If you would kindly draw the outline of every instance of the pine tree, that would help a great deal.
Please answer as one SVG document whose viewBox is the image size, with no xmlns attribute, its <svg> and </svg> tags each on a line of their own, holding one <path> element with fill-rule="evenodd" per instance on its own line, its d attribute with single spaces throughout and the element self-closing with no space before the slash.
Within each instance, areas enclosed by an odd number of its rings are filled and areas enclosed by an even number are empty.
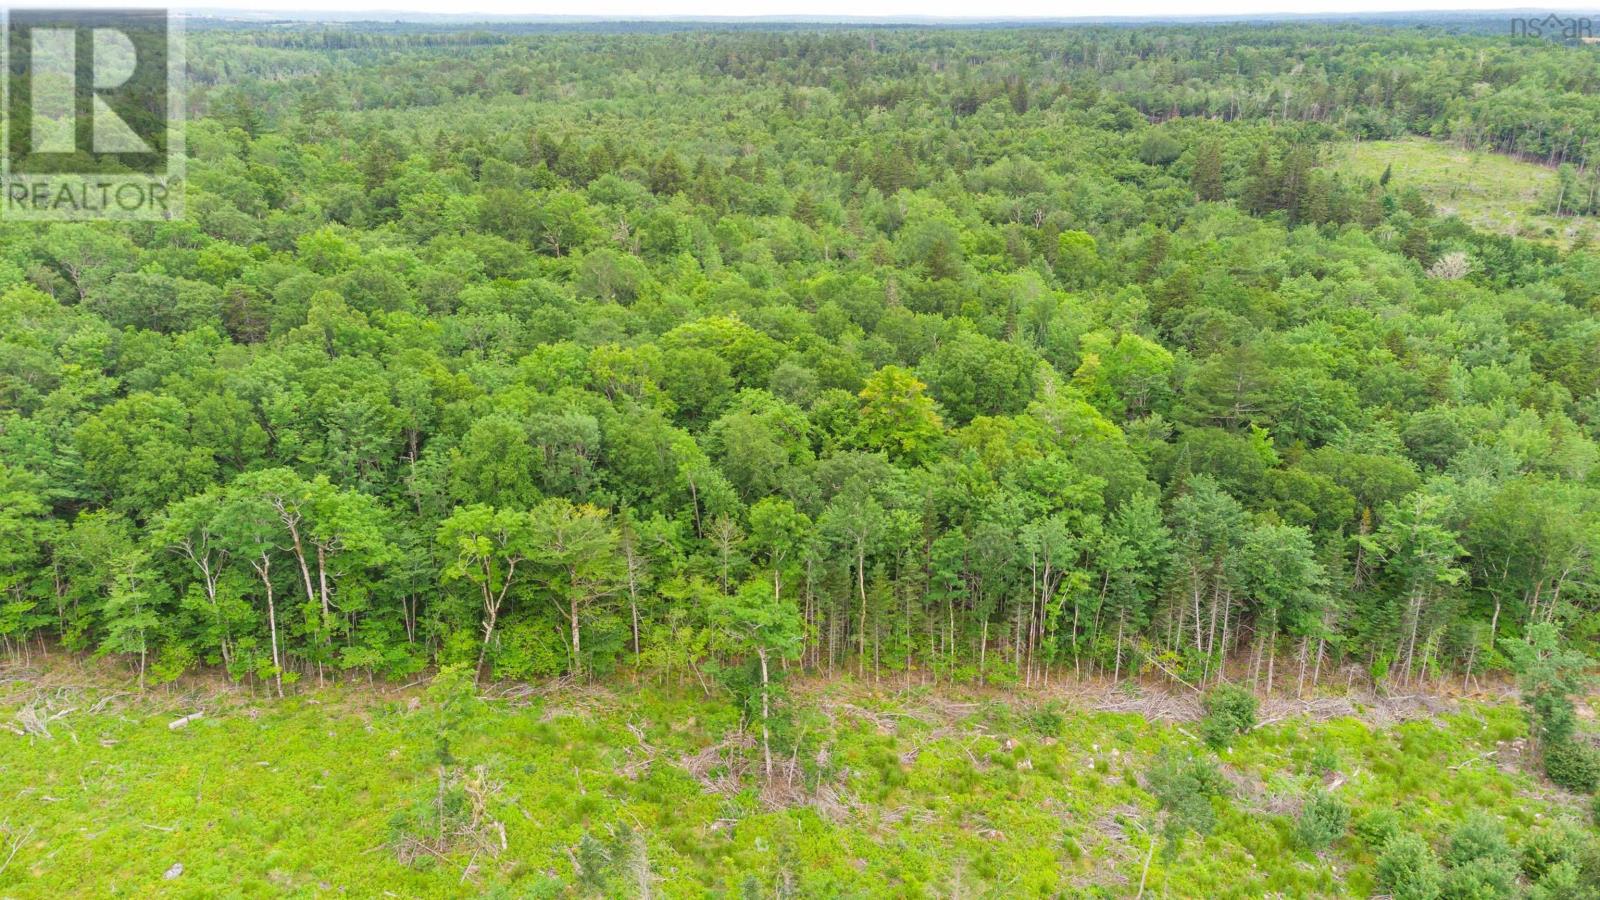
<svg viewBox="0 0 1600 900">
<path fill-rule="evenodd" d="M 1197 149 L 1191 181 L 1198 200 L 1212 202 L 1223 200 L 1224 192 L 1221 150 L 1215 142 L 1208 142 Z"/>
</svg>

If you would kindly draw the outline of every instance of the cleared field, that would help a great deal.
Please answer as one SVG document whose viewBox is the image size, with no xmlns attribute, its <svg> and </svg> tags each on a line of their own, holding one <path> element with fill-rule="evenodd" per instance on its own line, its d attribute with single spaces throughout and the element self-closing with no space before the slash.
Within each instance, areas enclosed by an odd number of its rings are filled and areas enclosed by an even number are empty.
<svg viewBox="0 0 1600 900">
<path fill-rule="evenodd" d="M 493 829 L 489 855 L 463 850 L 400 862 L 393 846 L 398 821 L 435 796 L 436 709 L 420 691 L 325 690 L 276 703 L 229 690 L 132 696 L 56 683 L 10 693 L 0 711 L 0 897 L 123 896 L 516 896 L 520 897 L 1107 896 L 1146 897 L 1370 896 L 1377 822 L 1409 830 L 1440 847 L 1471 812 L 1493 816 L 1518 846 L 1566 821 L 1581 831 L 1587 811 L 1521 768 L 1523 720 L 1515 706 L 1431 702 L 1399 712 L 1328 698 L 1313 706 L 1278 700 L 1261 727 L 1214 756 L 1192 736 L 1197 724 L 1092 708 L 1067 698 L 1008 700 L 991 693 L 880 692 L 836 682 L 797 686 L 794 727 L 804 735 L 795 781 L 762 791 L 754 751 L 729 704 L 671 690 L 586 688 L 511 692 L 476 712 L 452 748 L 458 764 L 483 772 L 490 818 L 504 825 L 505 850 Z M 1170 818 L 1152 793 L 1151 773 L 1164 753 L 1205 757 L 1225 784 L 1209 803 L 1216 822 L 1206 837 L 1181 829 L 1158 838 Z M 1351 811 L 1351 830 L 1316 853 L 1295 838 L 1300 809 L 1319 790 L 1334 794 Z M 1116 709 L 1142 703 L 1127 693 L 1087 704 Z M 1306 710 L 1343 710 L 1360 718 L 1307 719 Z M 1191 697 L 1148 700 L 1168 711 L 1193 705 Z M 206 714 L 175 729 L 168 724 L 200 707 Z"/>
<path fill-rule="evenodd" d="M 1549 168 L 1492 152 L 1465 150 L 1453 144 L 1421 138 L 1347 144 L 1331 152 L 1328 165 L 1347 174 L 1377 179 L 1387 167 L 1392 167 L 1390 191 L 1415 187 L 1444 215 L 1458 214 L 1464 221 L 1488 231 L 1568 244 L 1585 231 L 1593 234 L 1596 224 L 1591 218 L 1558 217 L 1535 212 L 1554 189 L 1557 174 Z"/>
</svg>

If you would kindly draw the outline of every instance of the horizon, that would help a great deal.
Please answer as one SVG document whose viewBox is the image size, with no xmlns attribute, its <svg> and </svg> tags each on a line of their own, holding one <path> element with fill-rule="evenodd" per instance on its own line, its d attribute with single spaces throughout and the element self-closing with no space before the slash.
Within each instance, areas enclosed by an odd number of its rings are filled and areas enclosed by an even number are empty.
<svg viewBox="0 0 1600 900">
<path fill-rule="evenodd" d="M 573 13 L 567 4 L 517 3 L 513 0 L 472 0 L 470 9 L 421 0 L 342 0 L 337 9 L 307 9 L 303 0 L 212 0 L 202 3 L 169 3 L 135 0 L 117 6 L 173 9 L 195 18 L 264 18 L 300 21 L 416 21 L 585 24 L 623 22 L 785 24 L 1086 24 L 1157 20 L 1182 22 L 1389 18 L 1436 16 L 1484 18 L 1499 15 L 1600 16 L 1600 8 L 1579 6 L 1509 6 L 1501 3 L 1421 0 L 1400 4 L 1369 0 L 1327 0 L 1298 4 L 1277 0 L 1226 0 L 1202 12 L 1176 0 L 1135 0 L 1114 5 L 1048 4 L 1033 0 L 1006 0 L 984 5 L 990 12 L 978 16 L 963 12 L 971 5 L 944 0 L 916 4 L 905 0 L 877 0 L 866 4 L 832 0 L 810 3 L 804 11 L 794 9 L 791 0 L 757 0 L 741 3 L 713 0 L 665 5 L 634 0 L 605 0 L 583 13 Z M 12 7 L 93 8 L 101 4 L 69 0 L 50 3 L 19 3 Z"/>
</svg>

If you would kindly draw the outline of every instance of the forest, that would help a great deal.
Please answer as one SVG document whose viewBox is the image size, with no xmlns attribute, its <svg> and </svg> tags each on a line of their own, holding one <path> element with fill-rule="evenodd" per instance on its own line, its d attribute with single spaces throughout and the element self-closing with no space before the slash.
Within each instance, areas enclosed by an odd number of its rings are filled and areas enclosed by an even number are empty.
<svg viewBox="0 0 1600 900">
<path fill-rule="evenodd" d="M 332 687 L 401 686 L 439 674 L 440 734 L 455 734 L 471 695 L 525 683 L 687 692 L 730 705 L 758 779 L 814 751 L 786 680 L 858 690 L 968 689 L 1017 698 L 1085 682 L 1152 685 L 1206 699 L 1208 735 L 1251 732 L 1256 702 L 1364 691 L 1409 695 L 1520 684 L 1539 773 L 1583 795 L 1600 780 L 1600 754 L 1572 709 L 1600 647 L 1600 245 L 1600 56 L 1595 47 L 1423 26 L 1225 24 L 1128 28 L 669 30 L 660 33 L 223 26 L 190 29 L 187 216 L 163 223 L 0 224 L 0 642 L 13 667 L 62 656 L 98 662 L 147 693 L 210 676 L 267 705 Z M 1417 138 L 1554 172 L 1537 208 L 1552 226 L 1490 232 L 1392 166 L 1370 179 L 1334 164 L 1345 146 Z M 1173 762 L 1161 782 L 1217 795 L 1211 775 Z M 1387 885 L 1432 852 L 1395 837 Z"/>
</svg>

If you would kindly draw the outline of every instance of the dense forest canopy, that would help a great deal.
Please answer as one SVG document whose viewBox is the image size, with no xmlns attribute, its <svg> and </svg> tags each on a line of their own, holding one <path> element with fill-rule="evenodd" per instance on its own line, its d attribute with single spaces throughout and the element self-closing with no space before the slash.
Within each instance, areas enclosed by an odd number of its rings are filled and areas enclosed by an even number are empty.
<svg viewBox="0 0 1600 900">
<path fill-rule="evenodd" d="M 50 645 L 125 659 L 146 682 L 207 666 L 281 694 L 303 679 L 402 677 L 440 663 L 476 665 L 483 679 L 605 674 L 625 665 L 663 677 L 750 685 L 796 668 L 882 679 L 1037 683 L 1071 673 L 1152 674 L 1197 686 L 1229 676 L 1280 691 L 1348 677 L 1398 683 L 1506 669 L 1503 640 L 1551 622 L 1583 651 L 1600 650 L 1600 258 L 1586 238 L 1600 189 L 1600 56 L 1593 47 L 1347 25 L 1233 26 L 1137 29 L 710 31 L 658 34 L 407 33 L 315 28 L 192 31 L 188 218 L 159 224 L 0 224 L 0 637 L 16 656 Z M 1399 173 L 1361 180 L 1322 164 L 1327 145 L 1417 135 L 1558 168 L 1550 211 L 1574 223 L 1573 244 L 1484 233 L 1436 208 Z"/>
</svg>

